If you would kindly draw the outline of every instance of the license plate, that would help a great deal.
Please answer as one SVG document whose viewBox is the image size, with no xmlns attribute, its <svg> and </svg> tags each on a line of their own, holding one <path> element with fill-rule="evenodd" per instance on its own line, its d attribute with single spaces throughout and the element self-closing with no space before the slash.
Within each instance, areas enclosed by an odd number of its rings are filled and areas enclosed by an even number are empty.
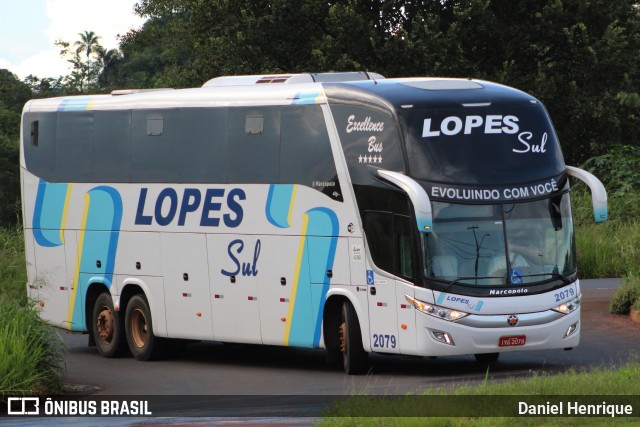
<svg viewBox="0 0 640 427">
<path fill-rule="evenodd" d="M 526 341 L 526 337 L 525 335 L 522 335 L 518 336 L 510 336 L 500 337 L 499 342 L 499 346 L 501 347 L 514 346 L 520 346 L 525 345 Z"/>
</svg>

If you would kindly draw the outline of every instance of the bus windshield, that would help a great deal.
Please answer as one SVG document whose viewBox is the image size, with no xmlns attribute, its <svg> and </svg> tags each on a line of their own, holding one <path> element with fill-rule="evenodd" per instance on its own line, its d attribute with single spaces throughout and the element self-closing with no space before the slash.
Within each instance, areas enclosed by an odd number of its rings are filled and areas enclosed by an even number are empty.
<svg viewBox="0 0 640 427">
<path fill-rule="evenodd" d="M 522 203 L 475 205 L 468 205 L 439 202 L 433 202 L 434 221 L 432 233 L 422 233 L 422 248 L 426 278 L 469 286 L 495 286 L 499 285 L 524 286 L 554 279 L 561 279 L 576 272 L 576 260 L 569 194 L 565 193 L 550 198 Z"/>
</svg>

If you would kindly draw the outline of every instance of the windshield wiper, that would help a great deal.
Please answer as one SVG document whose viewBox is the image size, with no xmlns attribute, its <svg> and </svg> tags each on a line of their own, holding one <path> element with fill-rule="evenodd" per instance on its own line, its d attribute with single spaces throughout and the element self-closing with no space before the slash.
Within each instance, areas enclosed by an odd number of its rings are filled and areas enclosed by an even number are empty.
<svg viewBox="0 0 640 427">
<path fill-rule="evenodd" d="M 550 274 L 555 278 L 558 278 L 562 280 L 564 283 L 568 285 L 572 283 L 572 281 L 566 276 L 558 272 L 554 272 Z"/>
<path fill-rule="evenodd" d="M 518 275 L 519 278 L 532 277 L 547 276 L 551 276 L 552 279 L 558 279 L 562 280 L 565 284 L 569 284 L 573 283 L 568 277 L 556 271 L 555 272 L 545 273 L 532 274 L 526 275 Z M 527 285 L 533 284 L 531 283 L 527 283 Z"/>
<path fill-rule="evenodd" d="M 459 277 L 445 284 L 440 292 L 445 292 L 453 285 L 459 285 L 475 287 L 483 287 L 478 285 L 477 284 L 477 280 L 490 279 L 502 279 L 502 277 L 497 276 L 493 276 L 479 277 L 472 276 L 468 277 Z M 471 283 L 464 283 L 460 281 L 463 280 L 476 281 L 476 284 Z"/>
</svg>

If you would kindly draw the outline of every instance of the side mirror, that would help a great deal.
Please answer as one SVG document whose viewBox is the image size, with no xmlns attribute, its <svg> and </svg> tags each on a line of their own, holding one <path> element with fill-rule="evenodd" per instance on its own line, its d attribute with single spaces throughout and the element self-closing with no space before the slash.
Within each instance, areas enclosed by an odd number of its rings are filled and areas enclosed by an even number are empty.
<svg viewBox="0 0 640 427">
<path fill-rule="evenodd" d="M 601 181 L 592 174 L 582 169 L 570 166 L 566 166 L 566 169 L 569 176 L 572 176 L 584 182 L 590 189 L 592 196 L 592 204 L 595 222 L 605 222 L 608 218 L 607 196 L 606 191 Z"/>
<path fill-rule="evenodd" d="M 397 186 L 407 193 L 414 207 L 418 230 L 421 232 L 432 232 L 432 212 L 430 200 L 424 188 L 413 179 L 401 173 L 378 169 L 378 175 L 383 179 Z"/>
</svg>

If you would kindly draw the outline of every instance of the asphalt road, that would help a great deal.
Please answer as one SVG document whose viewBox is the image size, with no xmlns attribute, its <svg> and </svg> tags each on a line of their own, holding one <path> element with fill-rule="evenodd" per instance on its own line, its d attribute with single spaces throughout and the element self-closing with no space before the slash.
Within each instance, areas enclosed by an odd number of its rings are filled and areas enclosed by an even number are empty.
<svg viewBox="0 0 640 427">
<path fill-rule="evenodd" d="M 87 335 L 62 332 L 68 347 L 66 384 L 69 390 L 88 391 L 98 395 L 267 395 L 282 394 L 305 395 L 338 395 L 360 393 L 389 395 L 419 392 L 428 387 L 467 384 L 485 380 L 486 368 L 475 363 L 474 356 L 443 357 L 435 359 L 375 355 L 371 357 L 372 371 L 366 376 L 347 376 L 341 371 L 325 365 L 323 351 L 262 346 L 234 345 L 206 342 L 191 344 L 179 359 L 150 362 L 139 362 L 130 357 L 111 359 L 100 358 L 95 348 L 87 347 Z M 583 295 L 581 344 L 572 351 L 560 350 L 504 353 L 490 371 L 489 378 L 494 379 L 527 376 L 537 373 L 563 371 L 569 368 L 581 369 L 597 366 L 616 366 L 640 353 L 640 327 L 625 316 L 614 316 L 607 313 L 610 297 L 617 285 L 618 280 L 586 280 L 581 282 Z"/>
</svg>

